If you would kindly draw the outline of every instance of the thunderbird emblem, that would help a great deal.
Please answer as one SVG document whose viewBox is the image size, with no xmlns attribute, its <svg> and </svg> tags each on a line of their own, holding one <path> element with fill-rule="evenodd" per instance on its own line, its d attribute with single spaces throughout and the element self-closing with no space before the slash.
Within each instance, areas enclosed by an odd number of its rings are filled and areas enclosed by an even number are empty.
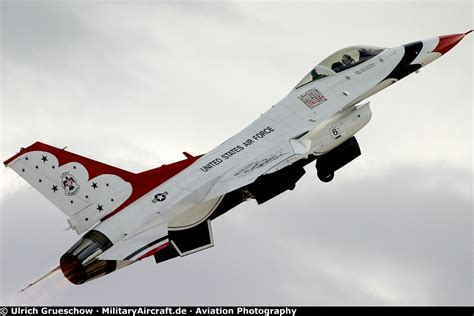
<svg viewBox="0 0 474 316">
<path fill-rule="evenodd" d="M 80 187 L 77 183 L 77 181 L 74 176 L 69 173 L 70 172 L 66 172 L 61 175 L 61 185 L 64 190 L 66 195 L 70 196 L 74 195 L 79 191 Z"/>
</svg>

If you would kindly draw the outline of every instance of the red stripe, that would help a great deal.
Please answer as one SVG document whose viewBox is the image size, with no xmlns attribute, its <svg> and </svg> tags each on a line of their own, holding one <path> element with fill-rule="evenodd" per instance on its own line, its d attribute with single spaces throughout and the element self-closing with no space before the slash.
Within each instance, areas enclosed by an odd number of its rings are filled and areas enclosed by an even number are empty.
<svg viewBox="0 0 474 316">
<path fill-rule="evenodd" d="M 183 170 L 185 169 L 202 156 L 199 156 L 176 162 L 169 165 L 164 165 L 160 167 L 137 174 L 129 181 L 132 185 L 133 190 L 131 196 L 122 204 L 116 209 L 102 218 L 102 221 L 107 219 L 114 215 L 141 197 Z"/>
<path fill-rule="evenodd" d="M 149 251 L 143 255 L 138 258 L 137 260 L 141 260 L 152 255 L 153 255 L 159 251 L 169 246 L 169 243 L 167 242 Z"/>
<path fill-rule="evenodd" d="M 444 54 L 454 47 L 457 43 L 463 39 L 466 34 L 455 34 L 451 35 L 439 36 L 439 42 L 437 46 L 433 51 L 434 52 L 438 52 L 442 54 Z"/>
<path fill-rule="evenodd" d="M 76 162 L 82 164 L 87 170 L 89 174 L 89 180 L 94 178 L 102 174 L 113 174 L 118 176 L 127 181 L 131 177 L 135 175 L 134 173 L 115 167 L 90 159 L 43 143 L 39 142 L 36 142 L 28 147 L 23 149 L 18 153 L 5 161 L 4 164 L 6 166 L 23 154 L 34 151 L 42 151 L 47 152 L 55 156 L 58 160 L 59 166 L 72 162 Z"/>
<path fill-rule="evenodd" d="M 102 174 L 113 174 L 118 176 L 132 185 L 132 192 L 131 196 L 113 211 L 101 219 L 102 221 L 114 215 L 147 193 L 188 167 L 203 155 L 196 156 L 186 155 L 187 159 L 136 174 L 125 170 L 102 163 L 49 145 L 40 142 L 36 142 L 30 146 L 21 150 L 21 151 L 4 162 L 6 167 L 13 161 L 22 155 L 29 152 L 36 151 L 42 151 L 47 152 L 55 156 L 58 160 L 59 166 L 72 162 L 76 162 L 81 164 L 88 170 L 90 180 Z"/>
</svg>

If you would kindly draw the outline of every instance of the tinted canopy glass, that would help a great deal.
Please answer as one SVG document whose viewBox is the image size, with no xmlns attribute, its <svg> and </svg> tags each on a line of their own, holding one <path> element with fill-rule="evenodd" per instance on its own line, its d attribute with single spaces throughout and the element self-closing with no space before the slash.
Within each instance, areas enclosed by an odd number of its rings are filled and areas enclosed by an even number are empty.
<svg viewBox="0 0 474 316">
<path fill-rule="evenodd" d="M 296 88 L 298 88 L 315 81 L 353 67 L 366 61 L 381 53 L 386 49 L 372 46 L 350 46 L 334 53 L 325 59 L 315 67 L 297 84 Z"/>
<path fill-rule="evenodd" d="M 369 46 L 351 46 L 338 51 L 328 57 L 321 62 L 318 66 L 323 66 L 331 69 L 336 73 L 340 72 L 347 69 L 351 68 L 368 60 L 381 53 L 384 49 L 384 48 Z"/>
</svg>

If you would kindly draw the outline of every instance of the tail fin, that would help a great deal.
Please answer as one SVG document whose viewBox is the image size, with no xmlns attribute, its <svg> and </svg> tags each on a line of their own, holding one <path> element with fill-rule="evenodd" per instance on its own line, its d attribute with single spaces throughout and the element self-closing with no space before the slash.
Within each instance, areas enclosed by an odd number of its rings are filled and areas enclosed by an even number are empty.
<svg viewBox="0 0 474 316">
<path fill-rule="evenodd" d="M 30 146 L 23 149 L 17 154 L 5 161 L 4 165 L 11 168 L 68 216 L 70 225 L 79 234 L 85 231 L 105 216 L 112 212 L 132 195 L 132 187 L 130 180 L 135 174 L 61 149 L 38 142 Z"/>
</svg>

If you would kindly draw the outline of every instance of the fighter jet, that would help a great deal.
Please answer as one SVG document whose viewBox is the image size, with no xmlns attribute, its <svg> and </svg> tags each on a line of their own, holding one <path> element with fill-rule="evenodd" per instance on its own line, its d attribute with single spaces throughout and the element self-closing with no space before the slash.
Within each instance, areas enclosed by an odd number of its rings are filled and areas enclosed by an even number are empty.
<svg viewBox="0 0 474 316">
<path fill-rule="evenodd" d="M 60 259 L 59 266 L 45 276 L 60 270 L 72 284 L 82 284 L 150 257 L 158 263 L 177 257 L 183 257 L 214 246 L 211 224 L 213 220 L 245 201 L 254 199 L 259 205 L 293 188 L 305 172 L 304 167 L 314 161 L 319 179 L 324 182 L 332 181 L 336 171 L 358 157 L 361 153 L 355 134 L 371 120 L 370 102 L 360 103 L 365 99 L 427 65 L 446 53 L 471 32 L 436 37 L 391 48 L 368 46 L 351 46 L 335 52 L 315 66 L 284 98 L 244 129 L 204 155 L 194 156 L 184 151 L 185 159 L 140 173 L 129 172 L 40 142 L 33 143 L 5 161 L 4 165 L 12 169 L 68 216 L 69 227 L 82 236 Z"/>
</svg>

